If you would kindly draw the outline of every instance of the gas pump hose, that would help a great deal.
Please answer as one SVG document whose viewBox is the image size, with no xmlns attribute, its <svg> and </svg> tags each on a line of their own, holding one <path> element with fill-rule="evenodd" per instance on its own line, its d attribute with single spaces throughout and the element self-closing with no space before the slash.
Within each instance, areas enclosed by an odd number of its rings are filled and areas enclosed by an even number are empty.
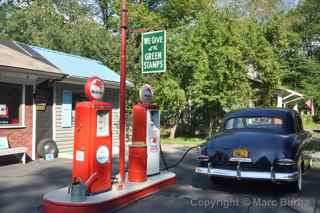
<svg viewBox="0 0 320 213">
<path fill-rule="evenodd" d="M 173 164 L 172 165 L 168 165 L 167 161 L 165 157 L 165 155 L 162 149 L 161 142 L 160 145 L 160 156 L 164 166 L 164 168 L 159 169 L 162 171 L 171 169 L 176 167 L 183 162 L 183 161 L 189 152 L 194 149 L 199 148 L 203 145 L 199 145 L 188 148 L 183 154 L 182 157 Z M 118 181 L 118 177 L 114 176 L 112 178 L 112 182 L 115 183 L 119 182 Z M 127 167 L 125 171 L 128 172 L 128 168 Z"/>
<path fill-rule="evenodd" d="M 182 163 L 185 158 L 190 151 L 194 149 L 199 148 L 202 146 L 200 145 L 194 146 L 187 149 L 179 160 L 178 160 L 173 164 L 169 166 L 168 165 L 164 155 L 164 152 L 162 151 L 162 147 L 160 142 L 160 153 L 163 164 L 164 164 L 164 168 L 160 169 L 163 170 L 168 170 L 176 167 L 181 163 Z"/>
</svg>

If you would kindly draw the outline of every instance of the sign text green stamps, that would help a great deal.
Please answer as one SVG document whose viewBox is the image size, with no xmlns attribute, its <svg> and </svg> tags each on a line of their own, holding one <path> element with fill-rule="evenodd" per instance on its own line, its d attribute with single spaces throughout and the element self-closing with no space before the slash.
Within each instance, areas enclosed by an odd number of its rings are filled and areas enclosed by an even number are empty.
<svg viewBox="0 0 320 213">
<path fill-rule="evenodd" d="M 166 70 L 166 31 L 154 31 L 156 32 L 152 32 L 142 33 L 141 51 L 142 53 L 141 58 L 142 56 L 142 73 L 150 73 L 165 72 Z"/>
</svg>

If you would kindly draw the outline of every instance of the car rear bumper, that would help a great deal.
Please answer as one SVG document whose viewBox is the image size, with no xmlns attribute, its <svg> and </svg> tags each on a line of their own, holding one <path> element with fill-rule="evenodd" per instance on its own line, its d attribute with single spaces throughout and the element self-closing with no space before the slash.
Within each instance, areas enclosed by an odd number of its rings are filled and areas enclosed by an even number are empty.
<svg viewBox="0 0 320 213">
<path fill-rule="evenodd" d="M 298 172 L 284 173 L 272 172 L 274 171 L 267 172 L 247 171 L 235 170 L 219 169 L 215 168 L 197 167 L 196 166 L 195 172 L 201 174 L 205 174 L 211 176 L 230 178 L 244 179 L 261 180 L 269 180 L 279 182 L 292 182 L 297 180 L 298 178 Z"/>
</svg>

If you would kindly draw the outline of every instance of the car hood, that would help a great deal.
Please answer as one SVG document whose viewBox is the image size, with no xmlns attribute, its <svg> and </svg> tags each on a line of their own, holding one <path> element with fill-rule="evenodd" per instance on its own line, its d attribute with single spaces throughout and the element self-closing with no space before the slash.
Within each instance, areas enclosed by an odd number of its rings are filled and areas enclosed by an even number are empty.
<svg viewBox="0 0 320 213">
<path fill-rule="evenodd" d="M 232 156 L 234 149 L 239 148 L 246 148 L 249 152 L 249 158 L 251 158 L 254 163 L 261 162 L 271 164 L 275 161 L 279 159 L 286 158 L 294 158 L 294 150 L 296 138 L 296 135 L 293 134 L 287 135 L 272 132 L 262 131 L 226 131 L 219 134 L 210 141 L 207 148 L 207 153 L 211 160 L 217 159 L 222 160 L 228 161 Z M 216 155 L 220 155 L 218 159 Z"/>
</svg>

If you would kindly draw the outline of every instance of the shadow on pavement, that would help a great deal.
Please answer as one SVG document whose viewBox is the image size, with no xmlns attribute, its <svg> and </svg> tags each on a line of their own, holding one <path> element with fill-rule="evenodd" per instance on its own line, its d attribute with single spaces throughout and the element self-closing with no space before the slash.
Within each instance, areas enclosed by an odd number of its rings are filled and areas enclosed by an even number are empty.
<svg viewBox="0 0 320 213">
<path fill-rule="evenodd" d="M 71 170 L 70 169 L 70 162 L 62 160 L 55 160 L 50 162 L 42 161 L 37 161 L 31 162 L 25 165 L 17 164 L 8 166 L 0 167 L 0 212 L 6 213 L 17 212 L 35 213 L 42 212 L 42 196 L 47 192 L 66 186 L 70 181 Z"/>
</svg>

